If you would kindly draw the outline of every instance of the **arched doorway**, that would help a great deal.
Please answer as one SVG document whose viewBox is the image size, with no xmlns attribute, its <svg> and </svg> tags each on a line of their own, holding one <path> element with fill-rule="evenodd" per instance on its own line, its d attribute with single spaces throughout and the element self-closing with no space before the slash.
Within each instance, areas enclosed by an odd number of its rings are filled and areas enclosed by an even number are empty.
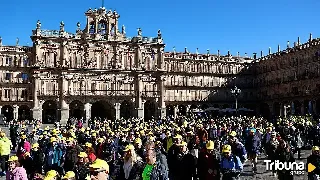
<svg viewBox="0 0 320 180">
<path fill-rule="evenodd" d="M 174 112 L 174 106 L 170 105 L 167 105 L 166 108 L 166 115 L 169 116 L 174 116 L 175 115 Z"/>
<path fill-rule="evenodd" d="M 127 101 L 123 101 L 121 104 L 120 109 L 120 118 L 123 118 L 127 120 L 128 119 L 132 117 L 133 104 L 132 103 Z"/>
<path fill-rule="evenodd" d="M 268 104 L 266 103 L 262 103 L 260 106 L 260 112 L 261 116 L 266 117 L 264 118 L 269 118 L 270 116 L 270 109 Z"/>
<path fill-rule="evenodd" d="M 144 119 L 146 120 L 150 120 L 155 117 L 156 113 L 156 107 L 155 102 L 151 101 L 150 102 L 149 100 L 145 102 L 144 107 Z"/>
<path fill-rule="evenodd" d="M 77 100 L 73 101 L 72 101 L 69 106 L 69 117 L 74 117 L 72 118 L 81 119 L 83 116 L 84 118 L 84 105 L 81 101 Z"/>
<path fill-rule="evenodd" d="M 57 118 L 57 102 L 56 102 L 52 100 L 47 100 L 49 101 L 45 101 L 45 102 L 42 106 L 43 113 L 42 116 L 42 120 L 44 124 L 52 123 L 56 122 Z"/>
<path fill-rule="evenodd" d="M 206 104 L 203 104 L 201 107 L 202 110 L 208 109 L 210 107 Z"/>
<path fill-rule="evenodd" d="M 293 103 L 294 107 L 294 115 L 301 115 L 301 108 L 302 104 L 298 101 L 294 101 Z"/>
<path fill-rule="evenodd" d="M 179 112 L 179 114 L 183 116 L 186 116 L 186 112 L 187 114 L 186 110 L 186 106 L 182 105 L 180 105 L 178 106 Z"/>
<path fill-rule="evenodd" d="M 91 118 L 98 118 L 102 120 L 104 120 L 106 117 L 109 120 L 114 120 L 115 118 L 115 111 L 114 107 L 113 107 L 108 103 L 104 101 L 98 101 L 94 103 L 93 102 L 91 109 Z"/>
<path fill-rule="evenodd" d="M 23 105 L 19 107 L 18 112 L 18 119 L 21 120 L 30 120 L 32 119 L 31 112 L 30 108 L 28 106 L 24 105 Z"/>
<path fill-rule="evenodd" d="M 280 108 L 280 103 L 278 102 L 274 102 L 273 107 L 273 112 L 275 116 L 280 116 L 281 106 Z"/>
<path fill-rule="evenodd" d="M 6 116 L 6 120 L 9 121 L 13 120 L 14 116 L 13 111 L 14 111 L 12 106 L 8 105 L 6 105 L 2 107 L 2 113 L 4 116 L 5 118 Z"/>
</svg>

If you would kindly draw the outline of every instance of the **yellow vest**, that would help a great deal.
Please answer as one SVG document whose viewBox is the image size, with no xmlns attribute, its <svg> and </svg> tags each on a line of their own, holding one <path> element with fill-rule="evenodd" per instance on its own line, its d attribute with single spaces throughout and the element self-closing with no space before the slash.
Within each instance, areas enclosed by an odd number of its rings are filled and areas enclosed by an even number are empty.
<svg viewBox="0 0 320 180">
<path fill-rule="evenodd" d="M 6 137 L 5 137 L 1 139 L 0 142 L 0 155 L 10 155 L 11 151 L 11 147 L 12 145 L 11 140 Z"/>
</svg>

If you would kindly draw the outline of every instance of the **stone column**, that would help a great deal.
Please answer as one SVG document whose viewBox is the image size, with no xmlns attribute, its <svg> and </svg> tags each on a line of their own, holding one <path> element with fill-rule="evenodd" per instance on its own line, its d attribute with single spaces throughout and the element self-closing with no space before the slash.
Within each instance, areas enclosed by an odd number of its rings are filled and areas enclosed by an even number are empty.
<svg viewBox="0 0 320 180">
<path fill-rule="evenodd" d="M 144 118 L 144 104 L 141 96 L 142 94 L 143 88 L 142 75 L 139 75 L 135 77 L 135 94 L 136 92 L 135 102 L 136 108 L 135 106 L 136 112 L 136 117 L 140 118 Z"/>
<path fill-rule="evenodd" d="M 190 110 L 191 105 L 186 105 L 186 114 L 187 116 Z"/>
<path fill-rule="evenodd" d="M 35 75 L 33 76 L 34 80 L 33 83 L 34 81 L 33 87 L 34 85 L 33 92 L 33 107 L 32 112 L 33 118 L 38 120 L 42 120 L 42 107 L 40 107 L 38 96 L 38 95 L 40 91 L 39 84 L 40 86 L 40 80 L 38 76 L 39 75 Z"/>
<path fill-rule="evenodd" d="M 0 106 L 0 116 L 2 113 L 2 106 Z"/>
<path fill-rule="evenodd" d="M 88 103 L 86 103 L 84 107 L 85 113 L 85 119 L 87 123 L 88 123 L 88 122 L 91 118 L 91 110 L 92 104 Z"/>
<path fill-rule="evenodd" d="M 64 76 L 63 74 L 60 79 L 60 94 L 59 98 L 60 108 L 60 124 L 65 125 L 67 123 L 69 116 L 69 104 L 67 104 L 64 97 L 66 96 L 68 86 L 68 82 Z"/>
<path fill-rule="evenodd" d="M 13 105 L 13 117 L 16 121 L 18 118 L 19 106 L 17 105 Z"/>
<path fill-rule="evenodd" d="M 279 115 L 280 117 L 284 116 L 284 104 L 282 103 L 280 103 L 280 108 L 279 112 L 280 110 Z"/>
<path fill-rule="evenodd" d="M 120 115 L 120 111 L 121 103 L 117 102 L 118 103 L 114 103 L 115 112 L 116 114 L 115 115 L 115 119 L 118 120 L 121 118 Z"/>
<path fill-rule="evenodd" d="M 174 108 L 174 118 L 176 119 L 178 115 L 179 111 L 179 105 L 175 105 Z"/>
<path fill-rule="evenodd" d="M 159 96 L 158 100 L 159 116 L 160 114 L 159 118 L 164 119 L 162 118 L 166 118 L 166 109 L 164 95 L 165 95 L 165 91 L 164 84 L 165 78 L 160 76 L 158 80 L 158 90 Z"/>
</svg>

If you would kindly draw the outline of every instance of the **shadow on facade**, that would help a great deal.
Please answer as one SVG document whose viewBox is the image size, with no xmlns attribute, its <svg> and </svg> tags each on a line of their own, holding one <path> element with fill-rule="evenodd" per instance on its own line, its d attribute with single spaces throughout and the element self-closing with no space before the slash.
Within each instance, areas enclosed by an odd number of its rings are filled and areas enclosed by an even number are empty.
<svg viewBox="0 0 320 180">
<path fill-rule="evenodd" d="M 107 102 L 105 101 L 98 101 L 92 104 L 91 113 L 91 118 L 98 118 L 103 119 L 107 118 L 109 120 L 115 120 L 115 108 Z"/>
</svg>

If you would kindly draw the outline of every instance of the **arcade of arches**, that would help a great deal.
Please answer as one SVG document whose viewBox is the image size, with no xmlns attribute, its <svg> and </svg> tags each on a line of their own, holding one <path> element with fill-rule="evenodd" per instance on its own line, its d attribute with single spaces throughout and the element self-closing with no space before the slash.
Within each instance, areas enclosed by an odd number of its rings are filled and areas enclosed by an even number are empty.
<svg viewBox="0 0 320 180">
<path fill-rule="evenodd" d="M 91 118 L 106 118 L 111 120 L 123 118 L 126 119 L 136 116 L 135 111 L 135 104 L 131 101 L 126 100 L 119 103 L 115 103 L 111 104 L 110 102 L 101 100 L 91 103 L 84 103 L 79 100 L 74 100 L 68 104 L 68 117 L 74 117 L 78 119 L 82 118 L 87 120 Z M 278 102 L 266 103 L 262 103 L 255 106 L 246 107 L 250 109 L 256 109 L 257 114 L 259 114 L 265 117 L 276 116 L 283 116 L 291 114 L 297 115 L 312 114 L 320 114 L 320 98 L 315 100 L 311 99 Z M 4 105 L 0 107 L 0 114 L 9 120 L 16 119 L 23 120 L 32 118 L 32 111 L 29 105 Z M 180 104 L 176 105 L 168 104 L 166 107 L 166 116 L 182 115 L 186 115 L 195 109 L 207 109 L 208 107 L 221 108 L 223 109 L 232 107 L 232 105 L 226 104 L 218 104 L 210 105 L 206 104 L 198 105 L 193 104 L 189 105 L 184 105 Z M 59 113 L 61 113 L 59 109 L 59 102 L 52 100 L 47 100 L 42 105 L 42 121 L 45 123 L 52 123 L 61 117 Z M 156 101 L 149 100 L 144 103 L 144 119 L 149 120 L 153 118 L 157 118 L 159 108 Z"/>
</svg>

